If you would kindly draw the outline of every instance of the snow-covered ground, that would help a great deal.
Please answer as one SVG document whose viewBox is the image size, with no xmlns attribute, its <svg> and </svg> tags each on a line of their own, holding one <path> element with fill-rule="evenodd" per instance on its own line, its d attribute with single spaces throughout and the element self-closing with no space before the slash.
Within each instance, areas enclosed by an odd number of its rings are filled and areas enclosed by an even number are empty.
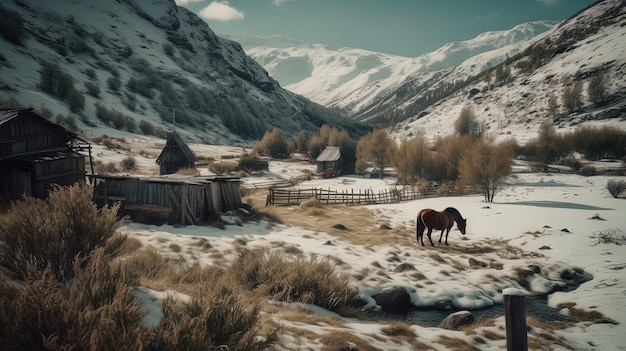
<svg viewBox="0 0 626 351">
<path fill-rule="evenodd" d="M 181 255 L 189 263 L 212 264 L 211 253 L 203 252 L 196 244 L 199 238 L 206 238 L 215 250 L 232 253 L 233 238 L 245 239 L 247 247 L 271 247 L 276 251 L 278 242 L 299 248 L 304 254 L 333 259 L 337 262 L 337 270 L 349 272 L 364 299 L 371 302 L 365 308 L 378 309 L 371 296 L 394 287 L 406 287 L 415 306 L 429 306 L 438 301 L 449 301 L 453 310 L 468 309 L 480 317 L 480 309 L 502 303 L 502 290 L 509 287 L 522 288 L 516 279 L 516 271 L 539 266 L 540 272 L 526 276 L 526 291 L 531 294 L 548 293 L 547 304 L 568 314 L 572 305 L 577 309 L 600 312 L 613 323 L 580 322 L 567 328 L 548 331 L 578 350 L 626 350 L 626 199 L 613 199 L 606 189 L 607 180 L 620 177 L 605 176 L 583 177 L 578 175 L 518 173 L 511 176 L 509 183 L 495 198 L 494 203 L 485 203 L 481 195 L 430 198 L 394 204 L 351 207 L 337 206 L 327 208 L 327 215 L 349 223 L 351 217 L 366 214 L 359 230 L 340 231 L 325 226 L 322 218 L 314 229 L 289 224 L 250 223 L 227 225 L 225 229 L 202 226 L 153 226 L 135 223 L 128 224 L 126 228 L 146 245 L 153 245 L 164 255 Z M 449 245 L 421 246 L 415 240 L 415 215 L 419 209 L 428 207 L 440 210 L 449 206 L 457 208 L 467 220 L 467 234 L 463 237 L 455 226 L 450 234 Z M 437 350 L 446 350 L 441 337 L 457 338 L 484 350 L 500 350 L 506 348 L 505 338 L 482 337 L 480 345 L 468 332 L 454 331 L 416 324 L 411 327 L 421 342 Z M 412 346 L 390 342 L 381 330 L 383 324 L 344 318 L 342 326 L 299 326 L 321 333 L 338 328 L 367 340 L 380 349 L 410 350 Z M 299 184 L 301 188 L 319 187 L 335 189 L 379 189 L 393 186 L 393 179 L 368 179 L 353 176 L 328 179 L 315 179 Z M 263 179 L 288 179 L 314 169 L 314 165 L 298 162 L 272 162 Z M 562 272 L 581 270 L 588 279 L 572 291 L 556 291 L 563 283 Z M 285 350 L 320 349 L 319 342 L 299 338 L 297 343 L 285 336 L 280 343 Z M 280 208 L 285 223 L 290 223 L 289 218 L 303 220 L 312 215 L 296 207 Z M 472 333 L 497 333 L 504 336 L 504 316 L 495 319 L 495 326 L 480 327 Z M 405 263 L 413 266 L 424 277 L 416 278 L 415 272 L 394 272 L 397 266 Z M 312 306 L 300 306 L 327 315 L 331 313 Z M 168 246 L 173 242 L 184 249 L 174 253 Z M 471 258 L 483 262 L 484 266 L 469 266 Z M 160 314 L 152 313 L 148 322 L 153 324 Z M 384 231 L 378 227 L 384 222 L 393 229 Z M 143 288 L 144 296 L 150 296 L 158 293 Z M 284 325 L 295 326 L 294 321 L 281 321 Z M 145 306 L 159 307 L 153 301 Z"/>
</svg>

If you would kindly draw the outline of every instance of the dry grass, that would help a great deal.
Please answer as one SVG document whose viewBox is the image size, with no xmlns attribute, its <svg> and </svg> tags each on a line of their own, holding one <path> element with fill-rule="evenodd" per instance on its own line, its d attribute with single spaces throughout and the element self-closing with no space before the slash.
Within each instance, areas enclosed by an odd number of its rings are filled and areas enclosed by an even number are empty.
<svg viewBox="0 0 626 351">
<path fill-rule="evenodd" d="M 391 336 L 397 336 L 416 337 L 416 335 L 409 324 L 396 322 L 384 326 L 381 328 L 381 332 L 386 335 Z"/>
<path fill-rule="evenodd" d="M 322 351 L 347 351 L 351 350 L 368 351 L 385 351 L 382 349 L 373 347 L 370 342 L 346 331 L 337 330 L 329 332 L 319 338 L 319 340 L 322 344 Z"/>
<path fill-rule="evenodd" d="M 594 310 L 585 310 L 574 307 L 577 304 L 573 303 L 562 303 L 556 306 L 560 309 L 567 308 L 569 311 L 569 316 L 577 322 L 607 323 L 610 324 L 617 324 L 617 322 L 605 316 L 601 312 Z"/>
<path fill-rule="evenodd" d="M 363 246 L 374 245 L 388 245 L 392 243 L 405 246 L 413 246 L 414 234 L 403 228 L 396 230 L 383 230 L 379 229 L 381 223 L 376 217 L 372 211 L 364 207 L 358 206 L 332 205 L 321 205 L 315 200 L 309 200 L 299 208 L 291 206 L 274 206 L 264 207 L 267 191 L 257 191 L 245 200 L 252 203 L 255 207 L 265 214 L 272 214 L 268 217 L 279 219 L 281 223 L 289 224 L 318 232 L 327 232 L 342 240 Z M 339 223 L 350 230 L 339 230 L 332 227 Z"/>
<path fill-rule="evenodd" d="M 459 351 L 480 351 L 481 349 L 461 339 L 456 338 L 452 338 L 445 336 L 440 336 L 435 342 L 444 346 L 445 346 L 446 350 Z"/>
<path fill-rule="evenodd" d="M 198 170 L 195 168 L 182 168 L 177 171 L 176 170 L 176 174 L 183 175 L 192 176 L 196 176 L 200 174 L 199 170 Z"/>
</svg>

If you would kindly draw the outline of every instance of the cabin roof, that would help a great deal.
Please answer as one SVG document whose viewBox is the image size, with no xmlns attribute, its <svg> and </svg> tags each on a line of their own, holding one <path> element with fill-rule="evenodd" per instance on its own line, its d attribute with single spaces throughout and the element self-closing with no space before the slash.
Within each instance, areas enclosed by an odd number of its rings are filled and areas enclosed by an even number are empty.
<svg viewBox="0 0 626 351">
<path fill-rule="evenodd" d="M 197 176 L 175 177 L 135 176 L 121 175 L 104 175 L 99 174 L 90 176 L 97 179 L 126 181 L 129 180 L 148 182 L 174 184 L 188 184 L 195 185 L 206 184 L 214 182 L 239 182 L 241 181 L 239 177 L 215 176 Z"/>
<path fill-rule="evenodd" d="M 70 139 L 77 139 L 83 141 L 85 141 L 77 135 L 77 134 L 66 129 L 62 126 L 51 121 L 45 118 L 34 112 L 32 108 L 11 108 L 7 109 L 0 109 L 0 126 L 11 121 L 19 117 L 23 117 L 31 119 L 46 125 L 60 134 L 64 134 Z"/>
<path fill-rule="evenodd" d="M 343 148 L 336 146 L 327 146 L 320 154 L 316 159 L 317 161 L 322 162 L 330 162 L 339 160 L 343 156 L 344 158 L 354 160 L 355 158 L 354 153 L 351 149 Z"/>
<path fill-rule="evenodd" d="M 187 160 L 191 162 L 195 162 L 196 158 L 194 154 L 179 134 L 173 131 L 174 132 L 168 132 L 167 136 L 167 140 L 165 145 L 161 153 L 156 161 L 157 164 L 166 161 L 166 155 L 170 152 L 172 148 L 178 148 L 183 155 Z"/>
</svg>

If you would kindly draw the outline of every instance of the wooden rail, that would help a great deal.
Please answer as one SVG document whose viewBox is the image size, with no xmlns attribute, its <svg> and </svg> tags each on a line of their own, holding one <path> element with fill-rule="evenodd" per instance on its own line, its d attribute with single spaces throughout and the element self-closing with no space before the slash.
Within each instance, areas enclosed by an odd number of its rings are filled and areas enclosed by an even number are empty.
<svg viewBox="0 0 626 351">
<path fill-rule="evenodd" d="M 437 188 L 430 188 L 425 191 L 415 187 L 407 186 L 402 187 L 396 187 L 375 191 L 368 189 L 352 189 L 339 191 L 335 190 L 318 188 L 303 189 L 293 188 L 270 188 L 267 200 L 266 205 L 298 205 L 310 199 L 316 199 L 322 204 L 346 204 L 350 205 L 365 204 L 378 204 L 397 203 L 403 201 L 412 200 L 426 197 L 435 196 L 438 190 Z M 454 188 L 450 188 L 446 191 L 448 195 L 458 195 Z"/>
</svg>

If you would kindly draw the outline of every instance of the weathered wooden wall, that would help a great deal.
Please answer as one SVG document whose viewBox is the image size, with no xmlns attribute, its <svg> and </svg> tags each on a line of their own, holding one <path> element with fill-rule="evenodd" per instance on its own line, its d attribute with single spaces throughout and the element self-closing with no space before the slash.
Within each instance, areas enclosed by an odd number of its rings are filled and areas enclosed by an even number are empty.
<svg viewBox="0 0 626 351">
<path fill-rule="evenodd" d="M 178 180 L 154 178 L 141 178 L 102 176 L 95 176 L 94 199 L 100 207 L 117 201 L 121 202 L 121 215 L 128 215 L 137 221 L 158 224 L 166 223 L 171 224 L 199 224 L 214 219 L 221 213 L 238 209 L 241 205 L 238 179 L 230 179 L 191 178 L 183 180 Z"/>
</svg>

